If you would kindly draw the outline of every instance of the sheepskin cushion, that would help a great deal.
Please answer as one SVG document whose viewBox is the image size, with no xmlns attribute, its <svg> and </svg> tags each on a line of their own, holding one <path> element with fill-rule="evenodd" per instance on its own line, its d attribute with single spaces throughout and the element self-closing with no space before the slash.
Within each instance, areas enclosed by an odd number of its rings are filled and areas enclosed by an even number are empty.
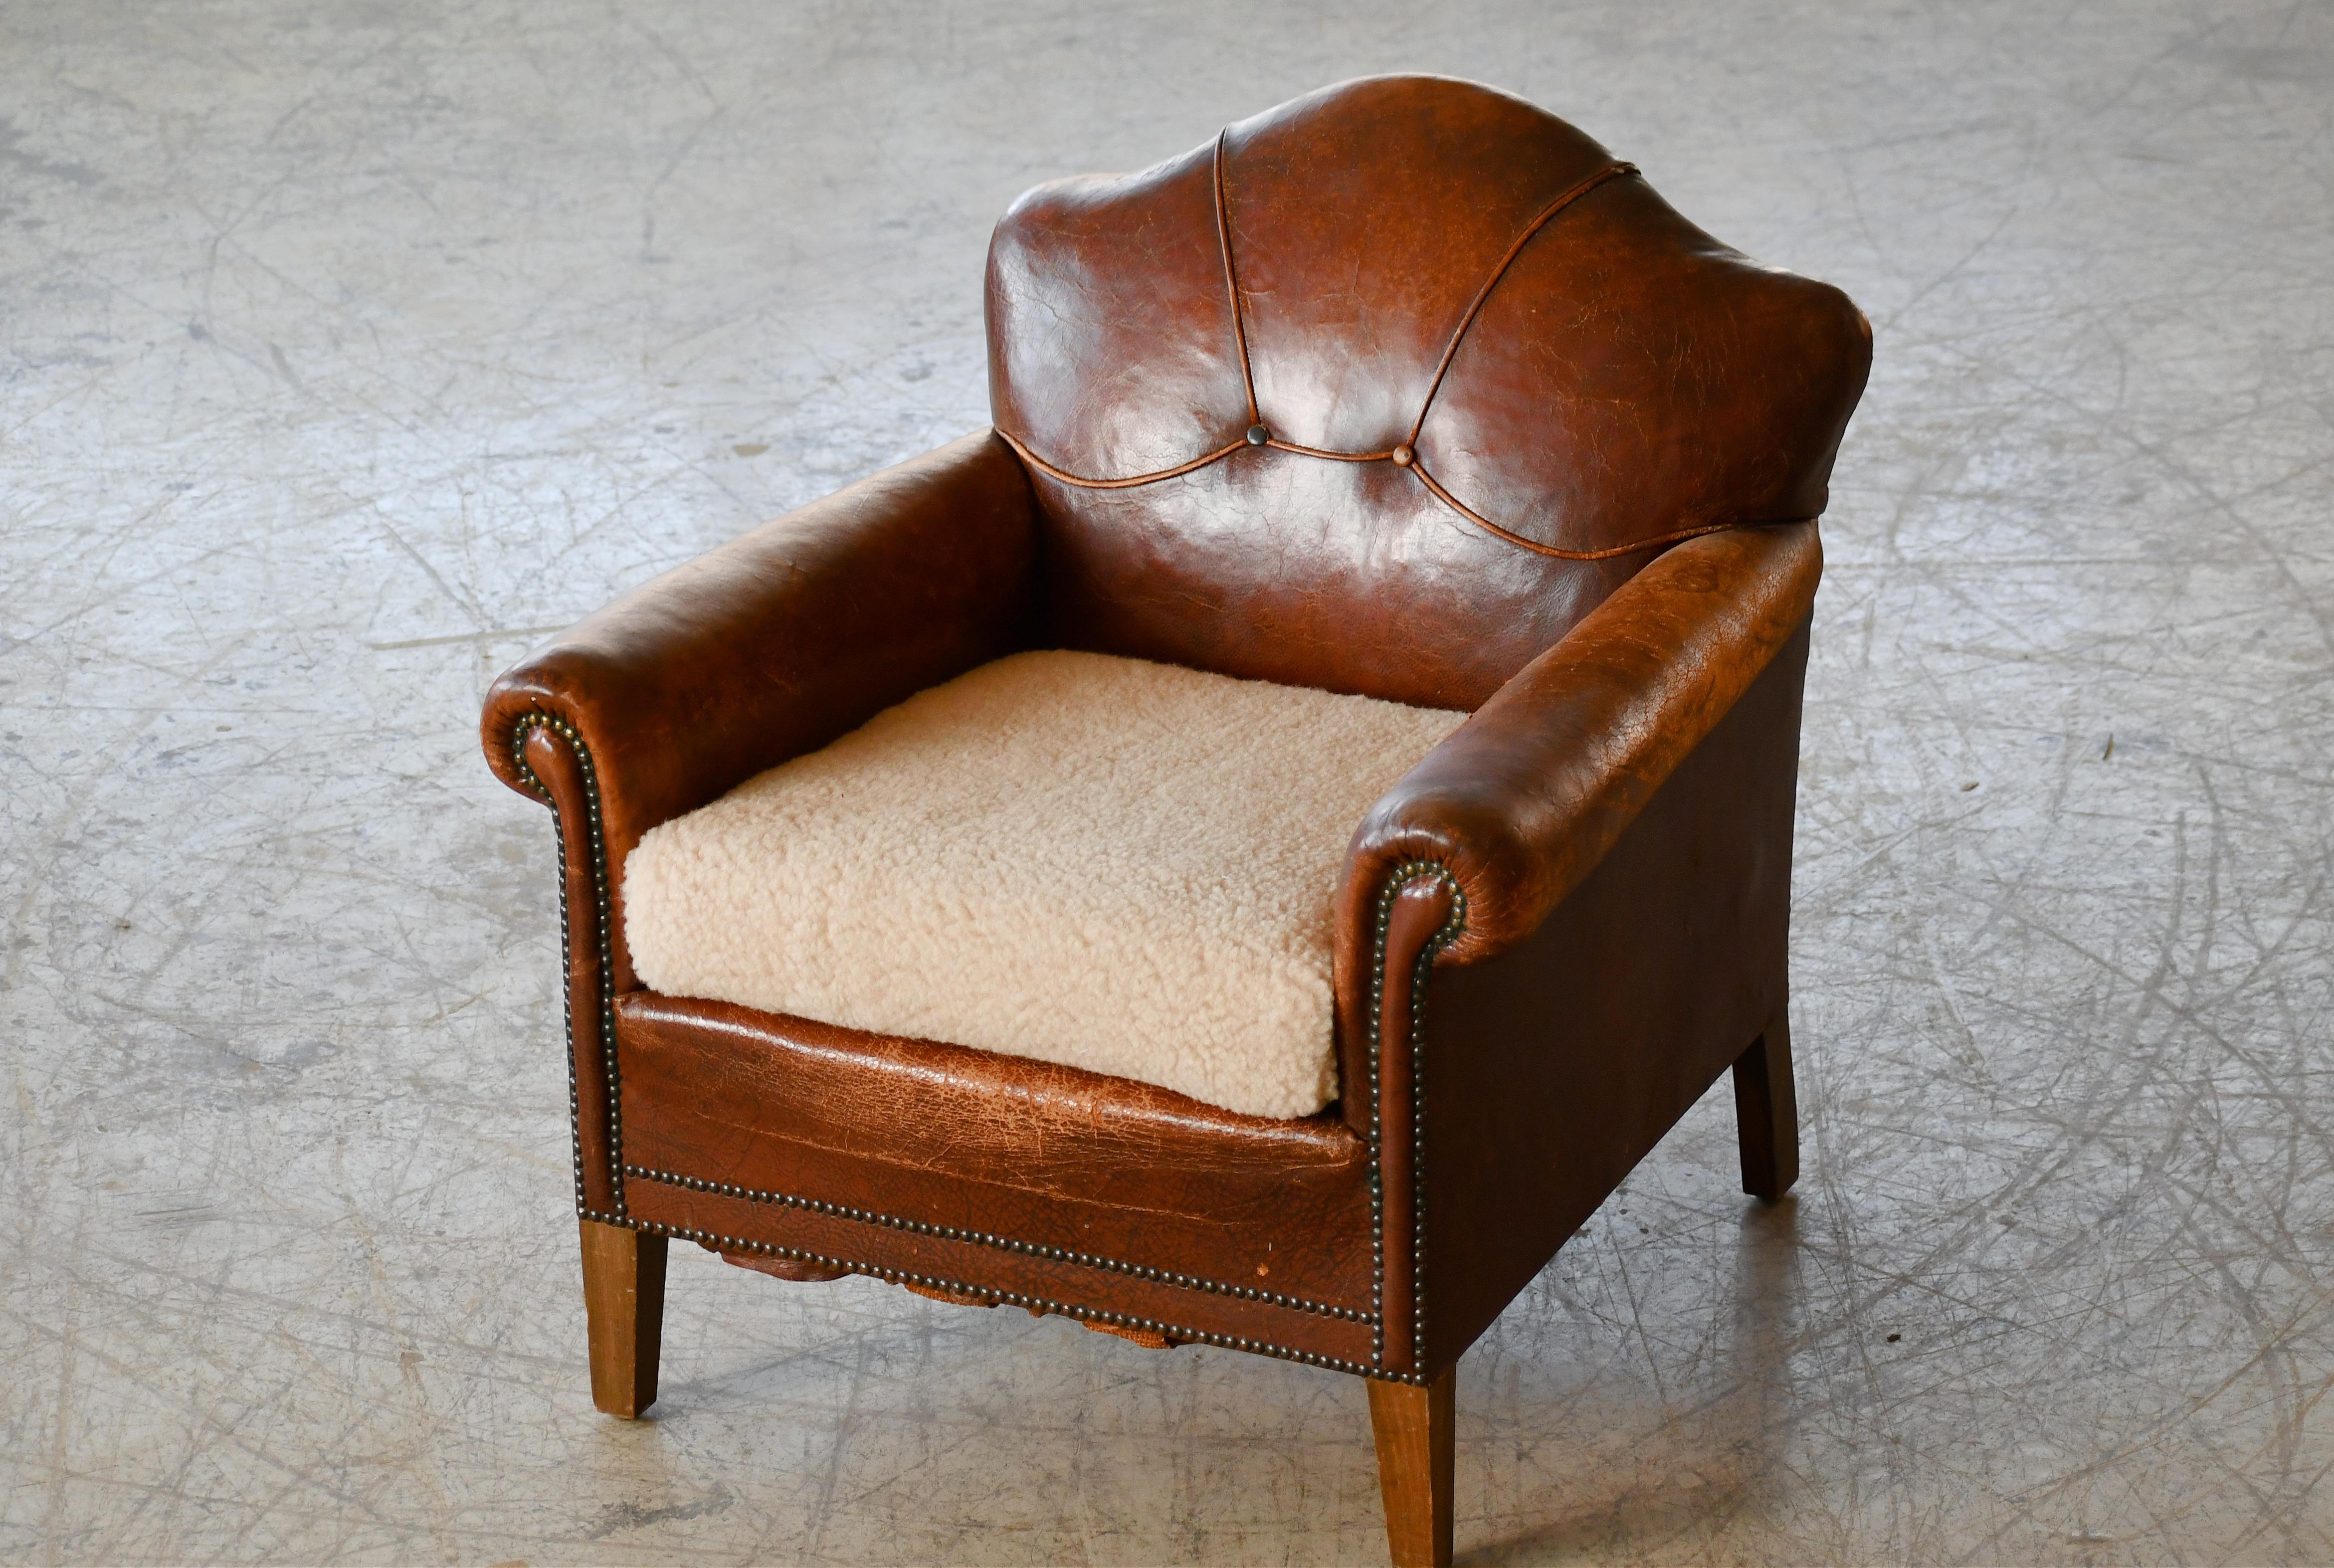
<svg viewBox="0 0 2334 1568">
<path fill-rule="evenodd" d="M 1465 716 L 1089 653 L 1044 650 L 1003 659 L 910 698 L 824 749 L 796 759 L 644 835 L 624 870 L 626 936 L 641 979 L 658 992 L 728 1001 L 881 1033 L 940 1040 L 1138 1079 L 1239 1112 L 1275 1117 L 1311 1115 L 1336 1097 L 1331 981 L 1331 894 L 1351 833 L 1370 804 Z"/>
</svg>

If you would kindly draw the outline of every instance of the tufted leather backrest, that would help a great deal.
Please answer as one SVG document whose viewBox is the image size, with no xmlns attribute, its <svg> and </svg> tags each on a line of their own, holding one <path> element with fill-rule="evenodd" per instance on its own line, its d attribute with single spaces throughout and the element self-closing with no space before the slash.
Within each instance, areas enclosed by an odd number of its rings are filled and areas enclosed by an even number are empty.
<svg viewBox="0 0 2334 1568">
<path fill-rule="evenodd" d="M 1837 445 L 1869 368 L 1869 328 L 1839 290 L 1755 264 L 1689 224 L 1601 146 L 1541 110 L 1489 88 L 1408 75 L 1344 82 L 1230 127 L 1211 142 L 1141 173 L 1058 180 L 1024 195 L 999 222 L 989 252 L 987 303 L 993 418 L 1027 466 L 1039 499 L 1051 634 L 1059 643 L 1423 704 L 1473 707 L 1656 553 L 1693 532 L 1819 514 Z"/>
</svg>

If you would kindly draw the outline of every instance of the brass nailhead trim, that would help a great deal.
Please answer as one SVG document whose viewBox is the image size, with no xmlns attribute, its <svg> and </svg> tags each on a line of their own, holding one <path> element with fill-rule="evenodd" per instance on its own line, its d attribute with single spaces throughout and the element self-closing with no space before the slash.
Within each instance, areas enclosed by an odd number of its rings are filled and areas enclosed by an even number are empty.
<svg viewBox="0 0 2334 1568">
<path fill-rule="evenodd" d="M 1438 861 L 1413 859 L 1396 865 L 1389 874 L 1377 901 L 1369 1004 L 1368 1061 L 1370 1116 L 1368 1132 L 1373 1261 L 1373 1368 L 1384 1366 L 1384 1191 L 1381 1162 L 1380 1062 L 1384 1026 L 1384 987 L 1388 933 L 1394 903 L 1404 888 L 1423 880 L 1440 881 L 1452 899 L 1452 915 L 1423 946 L 1413 966 L 1409 996 L 1408 1035 L 1411 1053 L 1411 1267 L 1413 1369 L 1400 1380 L 1417 1383 L 1425 1360 L 1423 1107 L 1423 1036 L 1425 992 L 1429 973 L 1438 954 L 1463 930 L 1467 907 L 1464 892 L 1453 873 Z"/>
<path fill-rule="evenodd" d="M 1231 1284 L 1112 1258 L 979 1231 L 969 1231 L 789 1194 L 755 1189 L 648 1168 L 626 1166 L 625 1176 L 753 1202 L 782 1206 L 931 1237 L 992 1247 L 1008 1252 L 1124 1275 L 1187 1290 L 1252 1301 L 1349 1322 L 1373 1322 L 1371 1315 L 1361 1311 L 1238 1284 Z"/>
<path fill-rule="evenodd" d="M 512 729 L 512 758 L 518 775 L 552 807 L 561 855 L 559 881 L 563 967 L 563 1013 L 570 1040 L 570 1118 L 578 1213 L 585 1212 L 573 1010 L 573 966 L 566 862 L 568 825 L 563 819 L 552 791 L 527 765 L 525 755 L 526 743 L 535 730 L 546 727 L 567 742 L 584 777 L 588 855 L 594 896 L 594 937 L 599 962 L 599 1054 L 604 1078 L 612 1189 L 616 1214 L 625 1212 L 622 1155 L 621 1096 L 613 1015 L 612 915 L 599 787 L 591 752 L 577 729 L 564 717 L 535 710 L 521 717 Z"/>
<path fill-rule="evenodd" d="M 585 1210 L 582 1217 L 636 1230 L 689 1240 L 726 1252 L 743 1251 L 779 1256 L 859 1273 L 893 1284 L 914 1284 L 991 1299 L 1045 1313 L 1144 1330 L 1178 1340 L 1204 1343 L 1391 1381 L 1423 1384 L 1425 1380 L 1412 1374 L 1387 1374 L 1369 1365 L 1256 1340 L 1220 1334 L 1201 1329 L 911 1271 L 900 1270 L 770 1243 Z"/>
</svg>

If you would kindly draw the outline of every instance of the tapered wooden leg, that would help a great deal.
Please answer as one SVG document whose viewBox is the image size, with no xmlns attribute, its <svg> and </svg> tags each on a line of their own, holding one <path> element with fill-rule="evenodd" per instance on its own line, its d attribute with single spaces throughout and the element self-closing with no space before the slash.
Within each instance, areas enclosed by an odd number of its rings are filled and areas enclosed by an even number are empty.
<svg viewBox="0 0 2334 1568">
<path fill-rule="evenodd" d="M 1391 1556 L 1394 1568 L 1447 1568 L 1452 1562 L 1453 1532 L 1453 1413 L 1454 1366 L 1423 1387 L 1371 1379 L 1368 1389 Z"/>
<path fill-rule="evenodd" d="M 656 1399 L 661 1320 L 669 1238 L 584 1218 L 580 1223 L 591 1377 L 594 1404 L 601 1411 L 625 1419 L 637 1418 Z"/>
<path fill-rule="evenodd" d="M 1779 1199 L 1799 1178 L 1799 1157 L 1796 1095 L 1787 1020 L 1780 1015 L 1735 1063 L 1732 1071 L 1736 1101 L 1744 1190 L 1770 1203 Z"/>
</svg>

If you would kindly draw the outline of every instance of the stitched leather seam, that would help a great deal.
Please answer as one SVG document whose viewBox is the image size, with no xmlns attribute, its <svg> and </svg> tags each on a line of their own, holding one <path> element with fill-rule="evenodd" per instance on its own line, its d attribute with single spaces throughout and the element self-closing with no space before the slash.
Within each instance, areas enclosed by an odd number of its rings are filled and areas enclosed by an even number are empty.
<svg viewBox="0 0 2334 1568">
<path fill-rule="evenodd" d="M 1431 476 L 1413 450 L 1452 363 L 1485 303 L 1528 243 L 1556 216 L 1604 183 L 1641 172 L 1631 163 L 1617 160 L 1591 172 L 1553 198 L 1526 225 L 1480 287 L 1442 351 L 1419 411 L 1403 444 L 1381 452 L 1352 453 L 1307 447 L 1270 436 L 1259 407 L 1232 246 L 1225 176 L 1229 129 L 1225 127 L 1215 140 L 1210 170 L 1215 216 L 1250 429 L 1268 432 L 1262 441 L 1237 440 L 1173 467 L 1115 479 L 1076 475 L 1038 456 L 1019 437 L 998 425 L 998 432 L 1027 463 L 1055 480 L 1077 488 L 1107 490 L 1136 487 L 1191 474 L 1254 445 L 1319 459 L 1353 463 L 1388 461 L 1411 471 L 1440 503 L 1503 541 L 1549 558 L 1592 562 L 1666 545 L 1703 534 L 1757 524 L 1726 523 L 1699 526 L 1597 551 L 1574 551 L 1540 544 L 1495 524 L 1461 502 Z"/>
<path fill-rule="evenodd" d="M 948 1278 L 882 1266 L 784 1246 L 633 1218 L 585 1211 L 584 1217 L 635 1230 L 689 1240 L 723 1251 L 757 1253 L 848 1270 L 895 1284 L 913 1284 L 983 1297 L 1039 1312 L 1144 1330 L 1174 1339 L 1266 1355 L 1335 1371 L 1416 1385 L 1426 1380 L 1414 1375 L 1385 1373 L 1362 1363 L 1258 1340 L 1253 1340 Z"/>
<path fill-rule="evenodd" d="M 1249 1300 L 1356 1323 L 1372 1320 L 1361 1311 L 1250 1287 L 1227 1284 L 1113 1258 L 979 1231 L 971 1231 L 786 1193 L 760 1190 L 649 1168 L 627 1166 L 626 1176 L 753 1202 L 800 1209 L 930 1237 L 986 1246 L 1019 1255 L 1125 1275 L 1177 1288 Z"/>
<path fill-rule="evenodd" d="M 552 790 L 529 768 L 524 753 L 534 731 L 546 727 L 567 742 L 584 776 L 587 860 L 594 888 L 593 933 L 600 966 L 598 1034 L 599 1056 L 604 1076 L 611 1186 L 616 1214 L 625 1212 L 620 1113 L 621 1103 L 614 1029 L 611 908 L 599 789 L 591 753 L 576 727 L 562 717 L 538 710 L 523 715 L 513 726 L 511 753 L 516 773 L 552 809 L 560 852 L 559 887 L 563 968 L 563 1017 L 570 1044 L 569 1106 L 576 1204 L 579 1214 L 587 1212 L 581 1135 L 575 1024 L 573 1014 L 573 940 L 569 909 L 567 860 L 569 829 Z"/>
<path fill-rule="evenodd" d="M 1438 954 L 1463 931 L 1467 906 L 1464 893 L 1454 873 L 1438 861 L 1415 859 L 1394 866 L 1382 887 L 1376 909 L 1368 1015 L 1369 1187 L 1372 1207 L 1373 1284 L 1373 1368 L 1384 1367 L 1384 1190 L 1382 1163 L 1380 1059 L 1384 1033 L 1384 981 L 1389 927 L 1394 901 L 1406 887 L 1423 880 L 1441 881 L 1452 899 L 1452 913 L 1422 947 L 1410 978 L 1408 1030 L 1411 1098 L 1412 1370 L 1402 1380 L 1423 1381 L 1425 1306 L 1424 1279 L 1423 1039 L 1425 990 L 1430 971 Z"/>
</svg>

